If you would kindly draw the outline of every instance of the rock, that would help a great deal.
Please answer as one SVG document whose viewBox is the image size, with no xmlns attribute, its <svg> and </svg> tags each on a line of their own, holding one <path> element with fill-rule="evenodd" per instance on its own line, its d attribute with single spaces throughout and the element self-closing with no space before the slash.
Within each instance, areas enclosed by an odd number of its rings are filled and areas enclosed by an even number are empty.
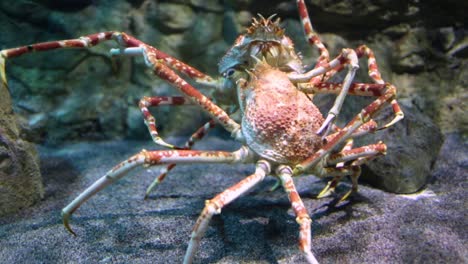
<svg viewBox="0 0 468 264">
<path fill-rule="evenodd" d="M 89 6 L 93 4 L 94 0 L 69 0 L 65 2 L 60 1 L 46 0 L 42 0 L 41 3 L 54 10 L 58 10 L 66 12 L 69 12 L 78 11 Z"/>
<path fill-rule="evenodd" d="M 450 133 L 457 132 L 463 135 L 468 136 L 468 115 L 467 117 L 468 110 L 468 91 L 461 90 L 456 93 L 452 95 L 447 96 L 442 102 L 442 106 L 440 119 L 441 129 L 446 133 Z"/>
<path fill-rule="evenodd" d="M 189 0 L 190 4 L 201 9 L 213 12 L 221 12 L 223 11 L 223 7 L 218 0 Z"/>
<path fill-rule="evenodd" d="M 180 4 L 164 3 L 158 3 L 156 7 L 156 13 L 154 14 L 155 22 L 155 26 L 162 30 L 166 32 L 180 31 L 185 30 L 192 26 L 196 16 L 194 12 L 191 7 L 184 5 Z"/>
<path fill-rule="evenodd" d="M 443 50 L 446 51 L 453 47 L 454 43 L 455 43 L 456 39 L 455 31 L 453 27 L 447 27 L 443 28 L 440 28 L 437 33 L 437 41 Z"/>
<path fill-rule="evenodd" d="M 458 43 L 456 43 L 454 47 L 447 53 L 451 56 L 466 58 L 468 57 L 468 37 L 466 37 Z"/>
<path fill-rule="evenodd" d="M 425 67 L 426 63 L 424 58 L 427 53 L 427 48 L 431 45 L 429 45 L 426 33 L 423 29 L 414 29 L 406 34 L 397 44 L 396 53 L 394 54 L 393 63 L 394 69 L 399 72 L 409 72 L 413 73 L 422 71 Z"/>
<path fill-rule="evenodd" d="M 191 58 L 207 52 L 210 49 L 206 47 L 212 43 L 222 35 L 222 17 L 216 14 L 212 13 L 207 13 L 204 15 L 198 16 L 194 19 L 192 27 L 184 33 L 184 42 L 180 47 L 183 53 L 183 56 Z M 210 56 L 210 58 L 214 58 L 214 56 Z"/>
<path fill-rule="evenodd" d="M 2 82 L 0 89 L 0 202 L 0 216 L 14 213 L 21 209 L 28 207 L 37 202 L 44 197 L 44 189 L 38 163 L 39 162 L 35 146 L 31 143 L 23 139 L 22 131 L 20 129 L 15 115 L 12 110 L 10 97 L 6 83 Z M 0 57 L 0 82 L 4 75 L 4 61 Z"/>
<path fill-rule="evenodd" d="M 378 158 L 366 164 L 363 169 L 362 179 L 370 183 L 375 186 L 390 192 L 406 194 L 416 192 L 420 190 L 431 180 L 431 169 L 438 155 L 441 146 L 443 142 L 443 136 L 437 126 L 426 116 L 422 113 L 408 100 L 399 100 L 400 105 L 405 115 L 404 119 L 393 126 L 389 128 L 364 137 L 359 140 L 359 145 L 382 141 L 387 145 L 387 155 Z M 393 116 L 393 111 L 388 106 L 376 119 L 379 124 L 384 124 L 386 120 L 390 120 Z"/>
</svg>

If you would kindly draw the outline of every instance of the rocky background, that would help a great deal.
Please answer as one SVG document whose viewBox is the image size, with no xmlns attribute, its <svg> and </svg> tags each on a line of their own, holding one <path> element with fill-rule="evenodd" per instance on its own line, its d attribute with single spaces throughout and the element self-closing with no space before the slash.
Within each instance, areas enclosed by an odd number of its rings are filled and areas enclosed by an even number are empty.
<svg viewBox="0 0 468 264">
<path fill-rule="evenodd" d="M 443 173 L 455 171 L 457 176 L 466 172 L 467 165 L 468 107 L 468 32 L 465 12 L 468 8 L 466 1 L 392 1 L 382 0 L 334 1 L 307 1 L 312 22 L 330 51 L 331 57 L 338 55 L 341 49 L 365 44 L 374 50 L 384 79 L 396 85 L 399 92 L 398 99 L 405 113 L 405 119 L 392 128 L 363 139 L 358 144 L 367 144 L 382 140 L 389 145 L 388 155 L 374 161 L 364 168 L 363 179 L 375 186 L 394 193 L 413 193 L 426 186 L 443 181 L 451 182 L 451 178 Z M 0 187 L 9 190 L 8 198 L 0 198 L 0 214 L 7 213 L 29 205 L 44 196 L 35 151 L 30 142 L 50 147 L 55 151 L 63 147 L 65 143 L 104 140 L 146 140 L 152 148 L 151 141 L 136 104 L 141 97 L 155 95 L 177 95 L 176 91 L 167 84 L 152 76 L 141 58 L 111 58 L 108 51 L 116 44 L 109 42 L 88 50 L 63 50 L 31 54 L 6 61 L 6 68 L 14 110 L 19 116 L 13 118 L 6 86 L 0 92 Z M 294 1 L 208 0 L 145 1 L 141 0 L 76 0 L 70 1 L 18 0 L 13 2 L 0 0 L 0 49 L 44 41 L 67 39 L 98 32 L 112 30 L 124 31 L 184 61 L 213 76 L 217 76 L 217 63 L 236 38 L 258 13 L 267 16 L 274 14 L 281 18 L 287 34 L 293 39 L 297 49 L 303 54 L 305 64 L 312 66 L 317 56 L 316 50 L 305 42 Z M 154 110 L 162 136 L 188 136 L 209 119 L 195 107 L 161 107 Z M 343 123 L 353 116 L 372 99 L 348 97 L 339 122 Z M 75 147 L 70 147 L 70 151 L 59 152 L 67 163 L 42 161 L 50 170 L 43 171 L 45 183 L 55 182 L 49 178 L 51 171 L 67 165 L 76 166 L 70 158 Z M 315 102 L 325 112 L 332 106 L 334 96 L 317 96 Z M 362 62 L 357 81 L 368 81 L 366 64 Z M 453 146 L 460 147 L 456 162 L 445 158 Z M 45 185 L 46 200 L 56 192 Z M 220 129 L 213 134 L 223 139 L 229 136 Z M 459 187 L 466 183 L 460 175 L 455 183 Z M 383 111 L 381 119 L 391 118 L 391 112 Z M 79 190 L 69 190 L 68 194 L 75 197 Z M 43 155 L 47 159 L 52 151 L 48 148 Z M 438 156 L 443 143 L 446 151 Z M 464 191 L 454 188 L 458 196 Z M 450 147 L 443 139 L 450 138 Z M 439 170 L 434 171 L 434 164 L 438 164 Z M 82 190 L 83 181 L 76 185 Z M 11 203 L 6 201 L 15 200 L 21 203 Z M 54 204 L 54 209 L 64 204 Z M 338 74 L 336 81 L 344 76 Z M 26 160 L 25 164 L 14 162 Z M 466 250 L 461 255 L 466 257 Z"/>
</svg>

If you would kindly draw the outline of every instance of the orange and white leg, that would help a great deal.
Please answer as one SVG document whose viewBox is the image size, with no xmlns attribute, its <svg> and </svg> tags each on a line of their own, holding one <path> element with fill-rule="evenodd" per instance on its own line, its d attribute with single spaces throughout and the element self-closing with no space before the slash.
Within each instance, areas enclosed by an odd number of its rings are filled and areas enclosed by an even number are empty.
<svg viewBox="0 0 468 264">
<path fill-rule="evenodd" d="M 139 166 L 152 166 L 161 164 L 180 163 L 240 163 L 251 162 L 252 154 L 250 150 L 246 147 L 243 147 L 234 152 L 216 151 L 173 150 L 169 150 L 149 151 L 143 150 L 139 153 L 131 157 L 117 165 L 95 182 L 64 208 L 63 207 L 62 214 L 63 222 L 67 230 L 76 235 L 69 226 L 69 219 L 72 214 L 76 210 L 85 202 L 95 194 L 107 186 L 123 177 L 131 170 Z"/>
<path fill-rule="evenodd" d="M 276 170 L 276 174 L 279 178 L 284 189 L 288 195 L 289 200 L 296 217 L 296 221 L 299 225 L 299 247 L 301 251 L 304 255 L 306 259 L 309 264 L 319 264 L 315 257 L 311 251 L 311 223 L 312 221 L 307 212 L 307 210 L 302 201 L 295 187 L 292 177 L 293 173 L 291 167 L 280 165 Z"/>
<path fill-rule="evenodd" d="M 345 146 L 342 150 L 343 151 L 344 150 L 351 149 L 353 143 L 352 138 L 353 138 L 365 135 L 369 133 L 373 133 L 376 131 L 377 127 L 377 123 L 373 120 L 371 118 L 371 120 L 367 122 L 361 126 L 355 131 L 353 133 Z M 338 132 L 341 131 L 341 127 L 336 126 L 332 129 L 338 131 L 325 137 L 325 142 L 327 142 L 335 138 L 338 134 Z M 269 189 L 270 192 L 274 191 L 281 185 L 279 181 L 276 181 L 274 185 Z M 327 194 L 323 196 L 323 197 L 329 194 L 327 192 Z M 331 183 L 330 181 L 329 184 Z"/>
<path fill-rule="evenodd" d="M 335 176 L 332 180 L 328 182 L 324 189 L 317 195 L 317 198 L 321 198 L 326 197 L 334 193 L 335 189 L 337 185 L 341 179 L 341 176 Z M 352 149 L 354 142 L 353 138 L 349 138 L 351 139 L 348 139 L 343 147 L 340 152 L 346 151 Z M 340 168 L 344 167 L 344 162 L 340 162 L 335 165 L 336 168 Z M 328 137 L 329 137 L 333 135 L 329 135 Z"/>
<path fill-rule="evenodd" d="M 394 99 L 396 95 L 396 88 L 390 84 L 386 84 L 386 88 L 384 94 L 380 96 L 370 104 L 366 107 L 343 128 L 338 132 L 337 132 L 335 137 L 331 138 L 324 146 L 313 155 L 305 160 L 294 167 L 294 173 L 297 174 L 301 173 L 314 167 L 327 155 L 333 151 L 336 147 L 338 145 L 352 137 L 355 132 L 364 124 L 370 121 L 372 117 L 378 113 L 386 104 Z"/>
<path fill-rule="evenodd" d="M 375 144 L 354 148 L 348 144 L 338 153 L 328 156 L 325 161 L 325 168 L 321 171 L 319 176 L 333 176 L 337 171 L 338 173 L 317 196 L 319 198 L 325 197 L 333 193 L 340 180 L 345 176 L 350 176 L 352 181 L 352 190 L 340 199 L 342 200 L 346 199 L 352 192 L 356 192 L 358 187 L 357 182 L 360 174 L 355 171 L 354 167 L 358 167 L 363 164 L 379 156 L 386 154 L 386 146 L 383 142 L 379 142 Z M 352 173 L 346 173 L 346 170 L 349 170 L 352 169 Z M 344 165 L 349 164 L 351 165 Z"/>
<path fill-rule="evenodd" d="M 139 40 L 123 32 L 111 31 L 107 31 L 88 35 L 73 39 L 52 41 L 33 44 L 28 45 L 15 48 L 0 50 L 0 60 L 5 60 L 9 58 L 20 56 L 27 53 L 49 51 L 49 50 L 69 48 L 90 48 L 99 44 L 102 42 L 114 39 L 121 45 L 121 49 L 111 49 L 111 55 L 128 55 L 130 56 L 141 55 L 145 48 L 151 47 L 151 52 L 154 53 L 157 58 L 174 69 L 185 74 L 197 82 L 210 84 L 216 82 L 216 81 L 209 76 L 171 56 L 146 44 Z"/>
<path fill-rule="evenodd" d="M 27 53 L 45 51 L 64 48 L 90 48 L 102 42 L 114 39 L 120 45 L 120 49 L 113 49 L 111 53 L 114 55 L 120 54 L 125 55 L 142 55 L 148 67 L 152 68 L 155 75 L 171 84 L 181 92 L 194 103 L 200 105 L 208 114 L 236 137 L 241 140 L 240 125 L 230 118 L 225 112 L 197 90 L 176 74 L 172 69 L 182 73 L 199 83 L 217 83 L 211 77 L 153 47 L 123 32 L 108 31 L 84 36 L 76 39 L 63 40 L 39 43 L 0 51 L 0 73 L 2 81 L 6 86 L 6 78 L 4 69 L 6 59 L 20 56 Z"/>
<path fill-rule="evenodd" d="M 207 97 L 200 92 L 174 72 L 171 68 L 176 69 L 198 82 L 202 82 L 208 78 L 208 76 L 200 73 L 193 68 L 154 48 L 126 34 L 122 33 L 116 37 L 118 42 L 125 44 L 131 43 L 133 47 L 140 47 L 146 63 L 148 67 L 152 68 L 155 75 L 171 84 L 195 104 L 197 104 L 217 122 L 220 124 L 236 138 L 240 140 L 242 139 L 242 135 L 240 131 L 240 125 L 228 116 L 228 115 L 225 111 L 215 104 Z"/>
<path fill-rule="evenodd" d="M 164 141 L 159 135 L 156 124 L 156 119 L 151 113 L 148 108 L 151 107 L 155 107 L 165 105 L 193 105 L 193 102 L 184 97 L 180 96 L 171 96 L 173 97 L 166 96 L 162 96 L 146 97 L 146 96 L 141 99 L 140 98 L 139 107 L 144 119 L 145 125 L 146 125 L 153 140 L 157 144 L 168 148 L 175 149 L 184 149 L 175 146 Z"/>
<path fill-rule="evenodd" d="M 329 131 L 336 117 L 339 113 L 343 104 L 345 98 L 352 83 L 359 66 L 357 56 L 354 50 L 350 49 L 343 49 L 339 56 L 329 62 L 324 63 L 310 71 L 305 73 L 296 73 L 294 72 L 287 75 L 292 82 L 299 83 L 309 83 L 313 86 L 321 81 L 312 77 L 320 76 L 333 69 L 342 65 L 348 65 L 348 71 L 342 83 L 342 87 L 337 97 L 324 122 L 317 132 L 319 134 L 327 134 Z"/>
<path fill-rule="evenodd" d="M 267 161 L 261 160 L 257 162 L 255 173 L 249 176 L 233 186 L 227 189 L 210 200 L 207 200 L 205 206 L 198 219 L 193 229 L 188 247 L 184 259 L 183 264 L 191 264 L 198 248 L 202 237 L 204 234 L 213 215 L 220 213 L 222 208 L 240 196 L 248 191 L 263 180 L 270 172 L 271 166 Z"/>
<path fill-rule="evenodd" d="M 377 97 L 382 96 L 386 93 L 389 86 L 395 87 L 386 83 L 379 84 L 381 83 L 352 83 L 349 88 L 348 93 L 351 95 L 364 96 L 368 96 Z M 337 83 L 323 82 L 315 84 L 309 83 L 300 83 L 297 85 L 298 89 L 306 93 L 318 93 L 337 94 L 341 94 L 343 90 L 343 83 Z M 404 118 L 404 114 L 395 98 L 392 98 L 389 102 L 395 115 L 393 119 L 388 123 L 377 129 L 379 130 L 387 128 L 392 125 Z"/>
<path fill-rule="evenodd" d="M 350 176 L 352 183 L 352 188 L 342 196 L 339 200 L 339 202 L 346 200 L 351 194 L 357 192 L 358 188 L 358 179 L 361 173 L 361 169 L 360 166 L 344 166 L 339 168 L 335 167 L 325 168 L 321 169 L 324 176 L 334 176 L 333 180 L 329 182 L 325 188 L 320 192 L 317 198 L 322 198 L 327 196 L 331 194 L 334 190 L 341 179 L 346 176 Z"/>
<path fill-rule="evenodd" d="M 200 140 L 206 135 L 209 130 L 215 126 L 214 120 L 211 120 L 205 124 L 201 127 L 193 134 L 192 135 L 181 149 L 190 150 L 195 143 Z M 176 165 L 177 164 L 173 163 L 166 166 L 159 176 L 155 178 L 155 179 L 147 189 L 145 195 L 145 199 L 147 199 L 152 190 L 164 180 L 167 175 Z"/>
<path fill-rule="evenodd" d="M 335 100 L 334 104 L 328 113 L 326 118 L 323 124 L 316 133 L 326 136 L 328 134 L 333 123 L 340 111 L 349 87 L 353 80 L 356 72 L 359 67 L 356 52 L 351 49 L 343 49 L 340 55 L 335 59 L 330 62 L 329 53 L 325 46 L 318 35 L 314 30 L 310 21 L 309 15 L 304 0 L 297 0 L 297 5 L 301 22 L 303 26 L 306 39 L 310 44 L 316 46 L 320 55 L 313 70 L 305 74 L 292 76 L 292 81 L 296 81 L 307 76 L 306 80 L 313 84 L 325 81 L 329 72 L 335 73 L 334 68 L 342 68 L 347 64 L 349 67 L 348 72 L 343 82 L 343 87 L 342 91 Z"/>
<path fill-rule="evenodd" d="M 329 53 L 327 49 L 323 43 L 318 35 L 313 28 L 304 0 L 297 0 L 297 5 L 301 22 L 302 23 L 306 40 L 310 45 L 315 45 L 319 52 L 319 57 L 315 66 L 315 68 L 319 67 L 325 64 L 329 61 Z M 317 76 L 319 79 L 316 81 L 321 81 L 321 76 Z"/>
</svg>

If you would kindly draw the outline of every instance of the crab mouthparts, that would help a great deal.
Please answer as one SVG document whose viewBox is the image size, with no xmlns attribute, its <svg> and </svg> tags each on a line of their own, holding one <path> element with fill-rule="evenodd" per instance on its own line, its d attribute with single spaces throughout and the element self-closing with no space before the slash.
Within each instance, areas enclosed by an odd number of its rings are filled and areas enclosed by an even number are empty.
<svg viewBox="0 0 468 264">
<path fill-rule="evenodd" d="M 266 42 L 259 42 L 254 44 L 250 50 L 250 55 L 251 57 L 255 57 L 261 60 L 266 60 L 270 65 L 274 66 L 278 66 L 279 64 L 280 56 L 281 52 L 280 47 L 274 44 L 276 43 Z"/>
<path fill-rule="evenodd" d="M 257 59 L 261 61 L 266 61 L 270 65 L 281 69 L 285 71 L 294 71 L 300 73 L 303 71 L 303 67 L 300 62 L 290 58 L 287 51 L 278 43 L 269 41 L 257 41 L 251 47 L 250 52 L 250 56 Z"/>
</svg>

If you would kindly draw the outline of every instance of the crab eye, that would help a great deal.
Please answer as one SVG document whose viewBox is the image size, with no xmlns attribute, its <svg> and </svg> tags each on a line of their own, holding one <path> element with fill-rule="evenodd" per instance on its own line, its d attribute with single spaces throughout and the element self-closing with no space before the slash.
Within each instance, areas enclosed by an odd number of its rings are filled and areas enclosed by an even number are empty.
<svg viewBox="0 0 468 264">
<path fill-rule="evenodd" d="M 235 72 L 236 71 L 232 68 L 228 69 L 224 74 L 224 77 L 228 78 L 232 77 Z"/>
</svg>

